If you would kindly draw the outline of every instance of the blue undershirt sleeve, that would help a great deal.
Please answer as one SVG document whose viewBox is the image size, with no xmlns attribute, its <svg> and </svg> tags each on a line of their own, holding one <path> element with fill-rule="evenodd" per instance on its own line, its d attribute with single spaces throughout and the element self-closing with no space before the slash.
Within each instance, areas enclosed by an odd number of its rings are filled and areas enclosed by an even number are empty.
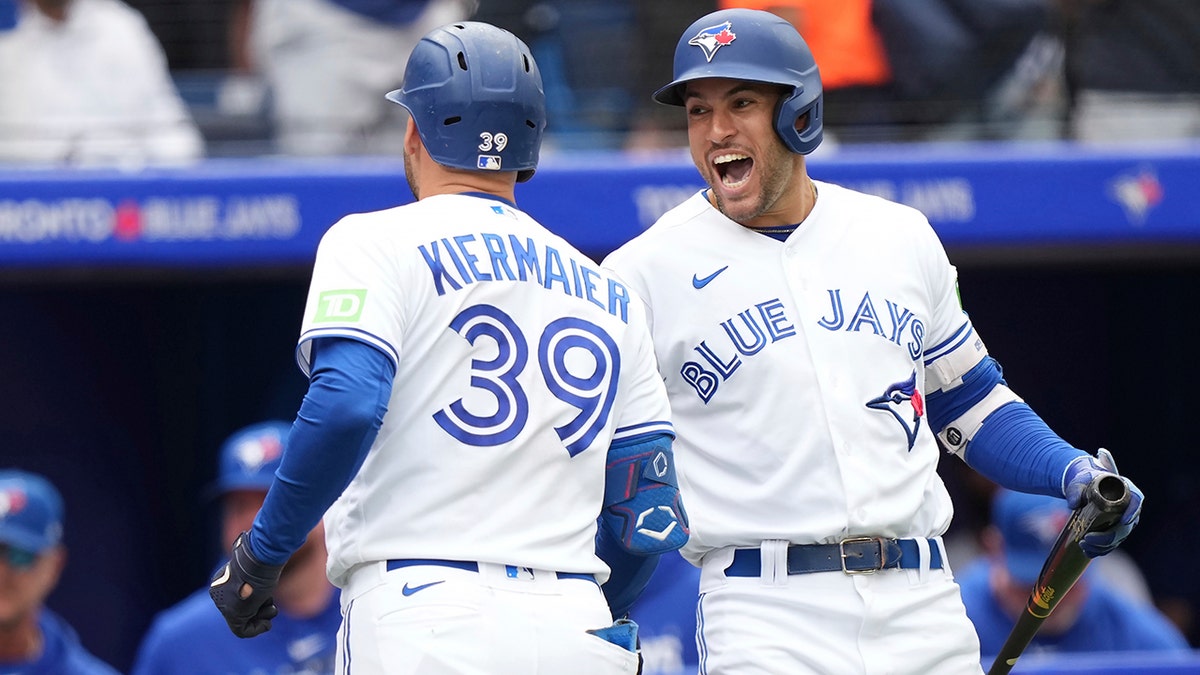
<svg viewBox="0 0 1200 675">
<path fill-rule="evenodd" d="M 384 353 L 372 346 L 353 339 L 330 337 L 314 339 L 312 346 L 312 367 L 309 388 L 288 437 L 285 453 L 263 506 L 254 522 L 247 544 L 254 557 L 265 564 L 282 565 L 304 542 L 311 531 L 361 468 L 380 428 L 390 398 L 395 372 L 395 365 Z"/>
<path fill-rule="evenodd" d="M 1072 446 L 1055 434 L 1041 418 L 1024 402 L 1009 402 L 997 409 L 987 417 L 973 439 L 968 444 L 963 457 L 969 466 L 991 480 L 1012 490 L 1064 498 L 1062 478 L 1068 464 L 1074 459 L 1087 453 Z"/>
</svg>

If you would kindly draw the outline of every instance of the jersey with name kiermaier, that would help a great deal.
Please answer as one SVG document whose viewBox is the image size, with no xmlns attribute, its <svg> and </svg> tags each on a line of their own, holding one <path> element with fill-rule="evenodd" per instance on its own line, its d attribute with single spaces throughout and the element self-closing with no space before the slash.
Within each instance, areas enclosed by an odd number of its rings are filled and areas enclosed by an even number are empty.
<svg viewBox="0 0 1200 675">
<path fill-rule="evenodd" d="M 331 336 L 356 339 L 380 349 L 397 367 L 392 392 L 380 431 L 359 472 L 325 515 L 331 580 L 340 585 L 355 564 L 388 559 L 437 559 L 490 562 L 566 572 L 594 573 L 604 582 L 609 569 L 594 553 L 595 527 L 602 503 L 607 449 L 612 441 L 671 431 L 666 391 L 656 367 L 644 307 L 623 282 L 508 202 L 480 194 L 437 195 L 391 210 L 346 216 L 327 232 L 319 245 L 297 355 L 301 368 L 309 374 L 312 339 Z"/>
<path fill-rule="evenodd" d="M 930 537 L 944 533 L 953 514 L 950 499 L 935 469 L 940 453 L 923 408 L 927 376 L 945 380 L 936 363 L 975 364 L 987 353 L 958 302 L 956 273 L 926 218 L 915 209 L 818 181 L 818 200 L 809 216 L 783 243 L 726 219 L 700 192 L 660 218 L 652 227 L 608 256 L 603 263 L 625 279 L 647 303 L 658 362 L 670 395 L 681 493 L 689 513 L 691 536 L 683 554 L 695 563 L 716 547 L 758 547 L 764 539 L 823 544 L 855 536 Z"/>
</svg>

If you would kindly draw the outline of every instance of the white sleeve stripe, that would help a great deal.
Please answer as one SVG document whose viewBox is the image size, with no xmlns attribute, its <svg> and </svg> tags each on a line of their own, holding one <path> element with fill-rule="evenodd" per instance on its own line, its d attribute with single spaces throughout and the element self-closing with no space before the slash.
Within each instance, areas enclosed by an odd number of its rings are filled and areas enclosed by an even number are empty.
<svg viewBox="0 0 1200 675">
<path fill-rule="evenodd" d="M 311 363 L 309 359 L 310 350 L 303 348 L 306 343 L 314 339 L 326 337 L 340 337 L 357 340 L 376 347 L 386 355 L 396 368 L 400 367 L 398 353 L 386 340 L 365 331 L 343 327 L 337 328 L 315 329 L 307 331 L 301 335 L 297 349 L 297 360 L 300 367 L 306 376 L 311 376 Z"/>
<path fill-rule="evenodd" d="M 986 396 L 956 419 L 947 424 L 938 437 L 952 453 L 961 457 L 964 450 L 990 414 L 1000 407 L 1011 402 L 1020 402 L 1024 401 L 1005 385 L 997 384 Z"/>
<path fill-rule="evenodd" d="M 969 339 L 974 332 L 972 324 L 967 322 L 949 339 L 925 352 L 925 361 L 927 365 L 948 353 L 952 352 Z"/>
<path fill-rule="evenodd" d="M 671 423 L 664 420 L 659 420 L 618 428 L 614 431 L 613 440 L 616 440 L 638 436 L 661 433 L 665 433 L 674 437 L 675 433 Z"/>
</svg>

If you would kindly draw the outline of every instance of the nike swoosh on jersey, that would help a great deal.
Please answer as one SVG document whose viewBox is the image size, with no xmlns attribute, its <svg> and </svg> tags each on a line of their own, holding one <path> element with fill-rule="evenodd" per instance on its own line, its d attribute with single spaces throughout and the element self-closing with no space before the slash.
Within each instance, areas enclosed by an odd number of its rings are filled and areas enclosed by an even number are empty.
<svg viewBox="0 0 1200 675">
<path fill-rule="evenodd" d="M 700 279 L 695 275 L 693 275 L 692 285 L 696 289 L 702 289 L 723 272 L 728 269 L 728 265 L 721 268 L 709 275 Z"/>
<path fill-rule="evenodd" d="M 440 580 L 416 586 L 411 587 L 406 583 L 402 589 L 402 594 L 405 596 L 410 596 L 429 587 L 444 583 L 444 580 Z"/>
</svg>

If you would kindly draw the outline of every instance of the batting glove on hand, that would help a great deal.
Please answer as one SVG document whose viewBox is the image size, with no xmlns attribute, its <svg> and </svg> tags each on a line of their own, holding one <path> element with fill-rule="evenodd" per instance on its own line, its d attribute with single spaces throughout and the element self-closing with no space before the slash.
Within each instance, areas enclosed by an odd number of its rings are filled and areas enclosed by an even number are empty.
<svg viewBox="0 0 1200 675">
<path fill-rule="evenodd" d="M 1094 479 L 1106 474 L 1117 475 L 1115 463 L 1107 449 L 1100 448 L 1097 459 L 1087 455 L 1078 457 L 1069 464 L 1064 473 L 1063 480 L 1063 489 L 1069 509 L 1074 510 L 1084 505 L 1087 488 Z M 1139 488 L 1127 478 L 1121 477 L 1129 488 L 1130 498 L 1128 506 L 1116 524 L 1110 529 L 1085 535 L 1080 541 L 1080 547 L 1088 557 L 1093 558 L 1107 554 L 1116 548 L 1129 534 L 1139 521 L 1143 495 Z"/>
<path fill-rule="evenodd" d="M 283 565 L 267 565 L 256 560 L 245 544 L 248 533 L 242 532 L 234 543 L 229 562 L 220 569 L 210 584 L 210 595 L 234 634 L 242 638 L 254 637 L 271 629 L 271 621 L 278 613 L 272 595 L 280 576 Z"/>
</svg>

